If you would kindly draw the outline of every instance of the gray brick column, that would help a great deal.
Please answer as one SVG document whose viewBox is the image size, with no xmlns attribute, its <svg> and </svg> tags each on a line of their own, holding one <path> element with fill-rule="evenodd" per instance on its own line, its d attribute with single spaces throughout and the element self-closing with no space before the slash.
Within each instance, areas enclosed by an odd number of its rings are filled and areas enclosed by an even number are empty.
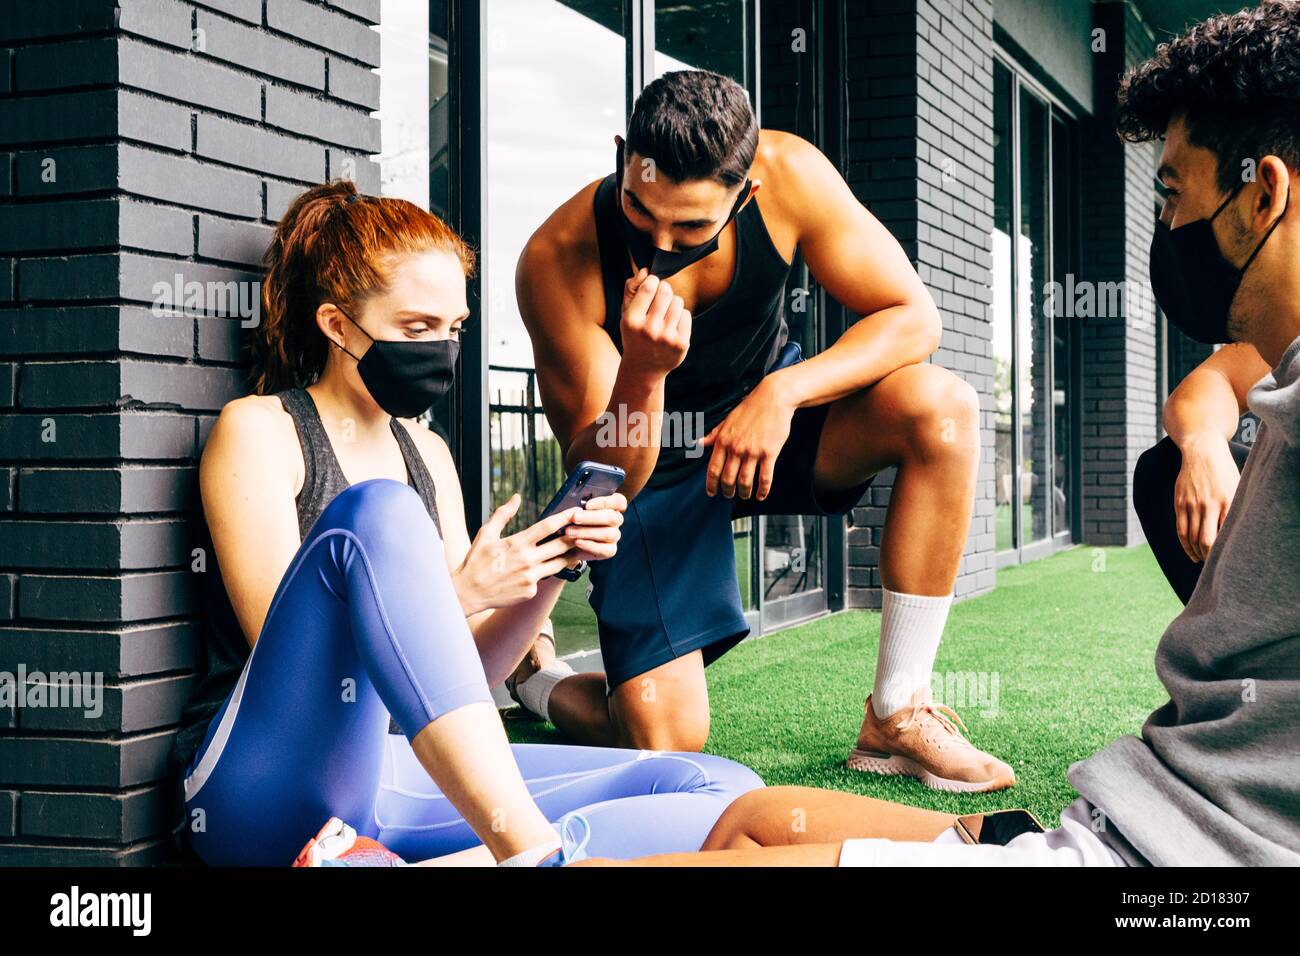
<svg viewBox="0 0 1300 956">
<path fill-rule="evenodd" d="M 1096 284 L 1098 304 L 1113 303 L 1101 314 L 1082 321 L 1083 372 L 1082 415 L 1083 476 L 1083 541 L 1098 545 L 1131 545 L 1145 540 L 1132 505 L 1132 475 L 1138 456 L 1156 440 L 1156 330 L 1149 288 L 1148 258 L 1155 217 L 1154 177 L 1159 144 L 1126 145 L 1115 134 L 1115 93 L 1120 75 L 1155 52 L 1152 33 L 1128 2 L 1105 2 L 1094 4 L 1094 27 L 1104 32 L 1105 50 L 1095 54 L 1096 114 L 1083 125 L 1082 279 Z M 1106 294 L 1105 289 L 1124 288 L 1123 297 Z"/>
<path fill-rule="evenodd" d="M 103 712 L 89 717 L 83 707 L 16 708 L 0 713 L 0 864 L 144 864 L 171 857 L 178 813 L 163 762 L 200 658 L 200 624 L 193 521 L 195 461 L 218 409 L 245 389 L 240 346 L 251 320 L 240 304 L 257 300 L 258 263 L 275 221 L 305 185 L 348 174 L 366 191 L 378 190 L 378 168 L 365 157 L 379 150 L 378 108 L 379 0 L 61 0 L 9 5 L 0 24 L 0 396 L 6 409 L 0 431 L 0 672 L 76 672 L 103 676 Z M 171 312 L 156 309 L 162 287 L 203 283 L 206 295 Z"/>
<path fill-rule="evenodd" d="M 901 242 L 940 307 L 945 331 L 934 361 L 961 374 L 981 394 L 983 453 L 973 521 L 956 587 L 959 598 L 985 592 L 994 585 L 993 376 L 991 310 L 991 242 L 993 203 L 992 86 L 992 3 L 988 0 L 868 0 L 847 5 L 849 181 L 858 196 Z M 848 606 L 880 607 L 879 545 L 893 474 L 880 475 L 854 515 L 849 537 L 850 563 Z"/>
</svg>

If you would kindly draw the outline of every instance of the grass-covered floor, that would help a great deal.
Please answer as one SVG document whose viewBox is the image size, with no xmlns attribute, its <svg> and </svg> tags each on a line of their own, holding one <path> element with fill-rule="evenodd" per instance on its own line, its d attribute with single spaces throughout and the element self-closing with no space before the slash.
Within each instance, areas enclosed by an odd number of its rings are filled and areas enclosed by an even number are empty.
<svg viewBox="0 0 1300 956">
<path fill-rule="evenodd" d="M 972 742 L 1010 762 L 1017 772 L 1017 786 L 995 794 L 962 796 L 932 791 L 911 780 L 860 774 L 842 766 L 860 726 L 878 641 L 880 616 L 866 612 L 846 612 L 741 644 L 708 669 L 713 729 L 706 750 L 749 764 L 771 785 L 794 784 L 838 789 L 957 813 L 1026 806 L 1050 827 L 1075 795 L 1064 776 L 1067 767 L 1123 733 L 1137 733 L 1148 713 L 1168 698 L 1153 672 L 1154 649 L 1165 626 L 1181 609 L 1146 547 L 1127 549 L 1077 548 L 1042 561 L 1001 571 L 993 593 L 954 606 L 935 669 L 939 674 L 982 674 L 984 698 L 951 703 L 968 725 Z M 560 742 L 563 738 L 550 726 L 511 721 L 507 725 L 514 740 Z M 997 678 L 996 708 L 989 707 L 993 676 Z"/>
</svg>

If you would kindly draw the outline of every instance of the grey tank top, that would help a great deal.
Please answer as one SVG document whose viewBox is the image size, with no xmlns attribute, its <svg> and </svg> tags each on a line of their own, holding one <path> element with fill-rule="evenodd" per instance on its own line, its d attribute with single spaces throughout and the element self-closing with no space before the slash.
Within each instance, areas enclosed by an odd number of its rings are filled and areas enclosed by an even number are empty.
<svg viewBox="0 0 1300 956">
<path fill-rule="evenodd" d="M 205 523 L 200 521 L 201 541 L 209 556 L 208 573 L 204 575 L 204 652 L 207 667 L 183 709 L 180 726 L 168 756 L 169 769 L 178 775 L 186 769 L 205 736 L 209 725 L 236 684 L 251 651 L 231 606 Z M 302 449 L 305 469 L 303 486 L 295 501 L 301 540 L 306 535 L 329 503 L 349 484 L 334 453 L 313 398 L 304 389 L 294 388 L 276 394 L 288 414 L 292 417 Z M 395 419 L 389 423 L 406 465 L 409 483 L 416 491 L 441 534 L 434 483 L 406 427 Z M 401 732 L 390 718 L 390 733 Z"/>
<path fill-rule="evenodd" d="M 308 532 L 328 504 L 349 485 L 330 443 L 314 400 L 304 388 L 294 388 L 276 394 L 285 409 L 293 419 L 303 454 L 305 471 L 303 485 L 296 500 L 300 539 L 305 538 Z M 408 475 L 408 482 L 417 492 L 441 534 L 434 483 L 407 429 L 393 417 L 390 427 L 402 454 Z"/>
</svg>

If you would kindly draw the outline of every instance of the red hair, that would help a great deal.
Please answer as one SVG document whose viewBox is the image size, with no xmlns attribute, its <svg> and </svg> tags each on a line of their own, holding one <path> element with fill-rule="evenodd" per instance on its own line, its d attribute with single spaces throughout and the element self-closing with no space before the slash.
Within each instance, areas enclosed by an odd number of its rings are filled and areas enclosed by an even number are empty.
<svg viewBox="0 0 1300 956">
<path fill-rule="evenodd" d="M 332 302 L 351 312 L 370 296 L 382 293 L 388 286 L 394 257 L 440 250 L 458 257 L 466 277 L 474 274 L 475 252 L 439 217 L 407 200 L 361 195 L 352 181 L 341 179 L 310 188 L 296 198 L 278 224 L 263 261 L 267 272 L 262 285 L 262 317 L 253 344 L 256 394 L 267 394 L 291 387 L 304 387 L 316 381 L 326 366 L 329 342 L 316 325 L 315 313 L 322 303 Z"/>
</svg>

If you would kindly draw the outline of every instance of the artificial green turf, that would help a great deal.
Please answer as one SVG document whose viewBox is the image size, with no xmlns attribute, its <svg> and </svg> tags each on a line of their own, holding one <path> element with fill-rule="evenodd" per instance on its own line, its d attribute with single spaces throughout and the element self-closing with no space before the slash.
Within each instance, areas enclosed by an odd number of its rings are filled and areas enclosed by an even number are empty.
<svg viewBox="0 0 1300 956">
<path fill-rule="evenodd" d="M 999 679 L 996 713 L 984 717 L 980 700 L 968 700 L 955 708 L 969 726 L 971 741 L 1012 764 L 1019 780 L 1014 788 L 989 795 L 958 795 L 933 791 L 912 780 L 857 773 L 843 766 L 859 728 L 878 644 L 879 615 L 868 612 L 845 612 L 743 643 L 708 669 L 713 724 L 706 751 L 735 759 L 755 769 L 770 786 L 794 784 L 838 789 L 950 812 L 973 812 L 1012 807 L 1030 808 L 1049 828 L 1076 794 L 1065 779 L 1066 768 L 1124 733 L 1137 733 L 1148 714 L 1168 698 L 1153 669 L 1154 650 L 1162 631 L 1182 607 L 1161 575 L 1147 546 L 1129 549 L 1076 548 L 1041 561 L 1000 571 L 994 592 L 954 606 L 936 664 L 937 673 L 979 673 Z M 560 743 L 563 738 L 548 725 L 508 721 L 511 739 Z"/>
</svg>

